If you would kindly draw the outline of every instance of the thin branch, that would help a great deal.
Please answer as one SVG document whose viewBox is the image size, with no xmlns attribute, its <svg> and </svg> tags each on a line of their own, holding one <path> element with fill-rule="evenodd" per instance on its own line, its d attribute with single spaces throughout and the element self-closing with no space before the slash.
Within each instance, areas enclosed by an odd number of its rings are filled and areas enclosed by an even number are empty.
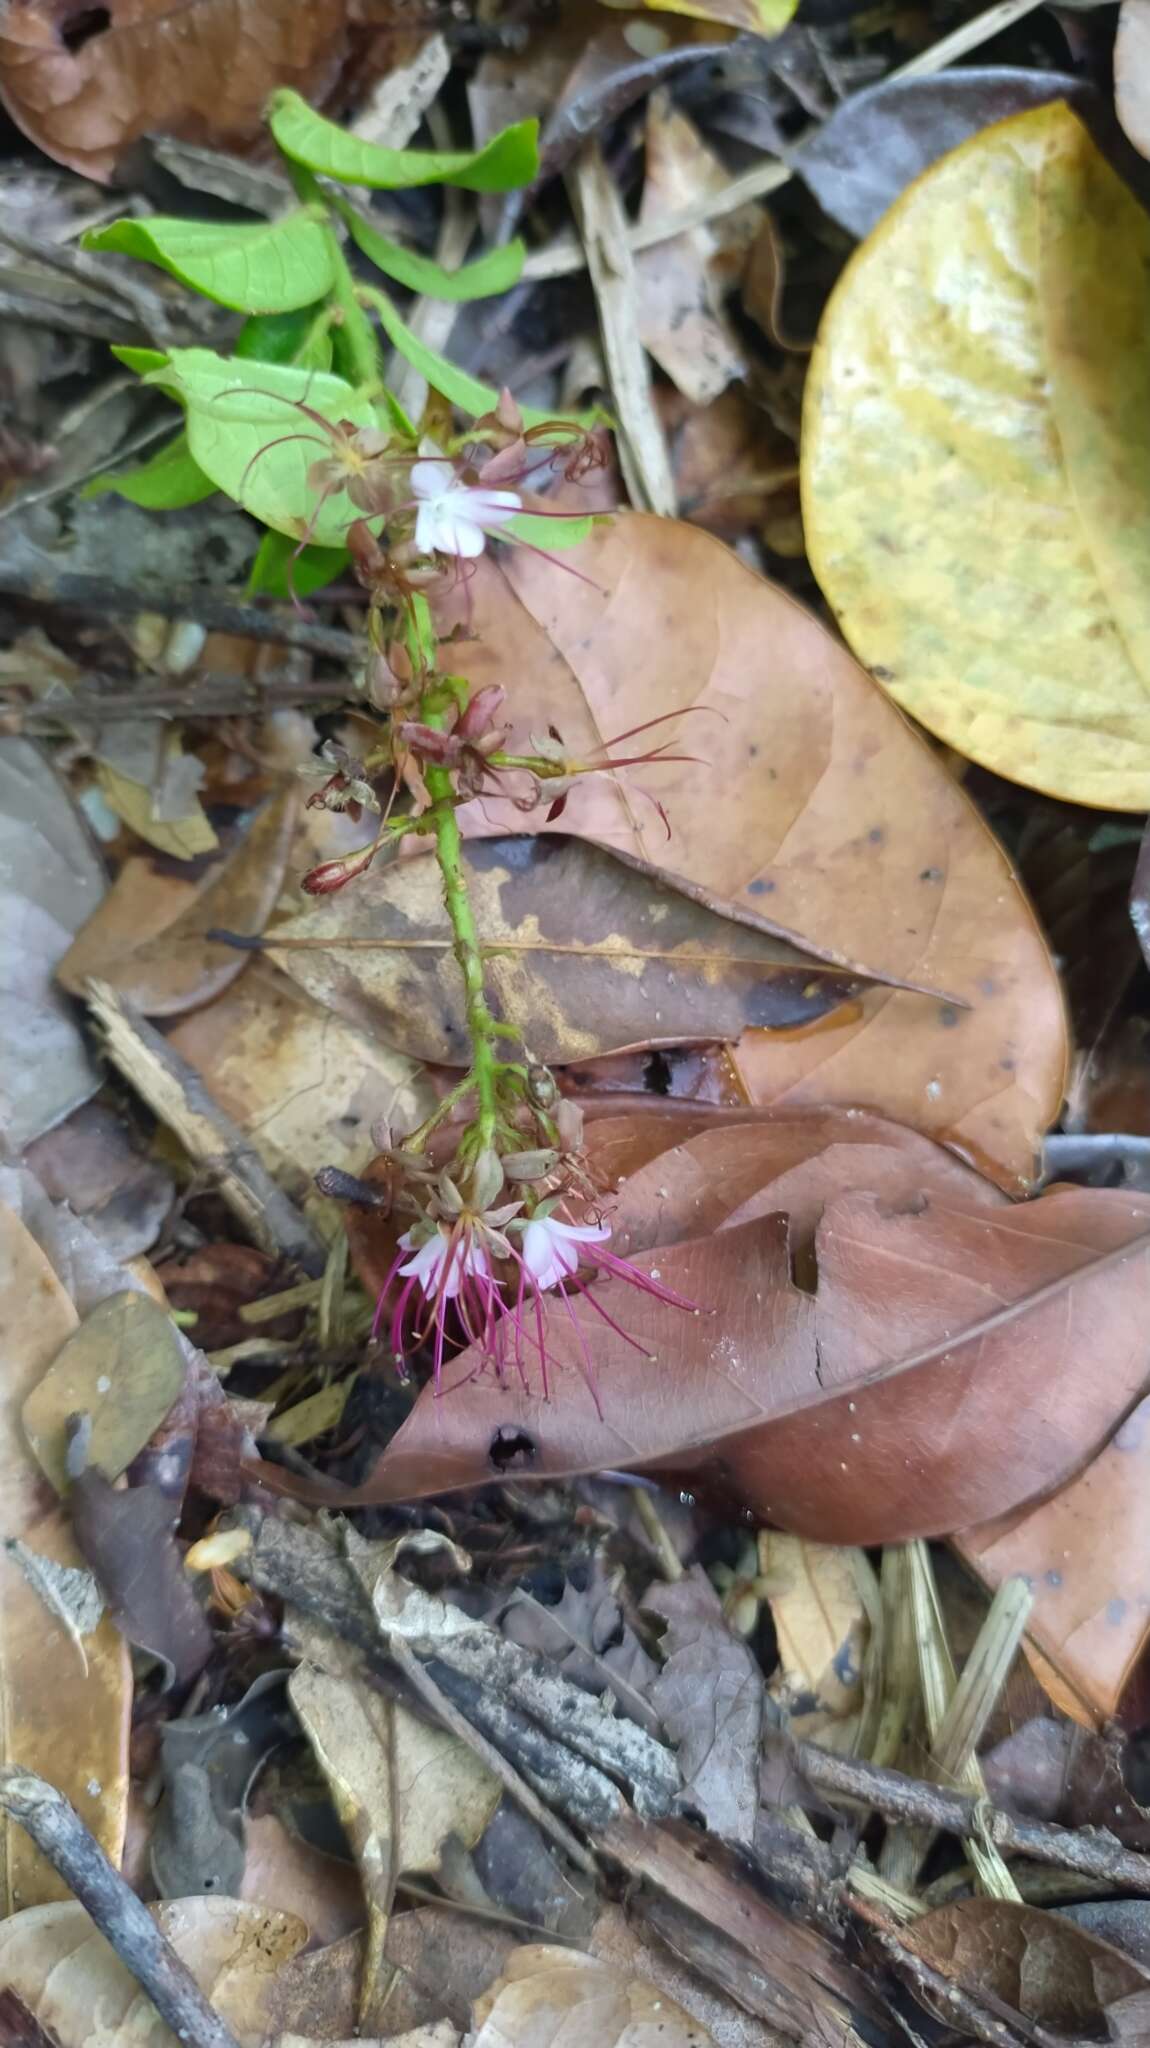
<svg viewBox="0 0 1150 2048">
<path fill-rule="evenodd" d="M 21 688 L 21 678 L 7 674 L 0 695 L 0 727 L 6 734 L 68 731 L 82 724 L 132 721 L 140 717 L 189 719 L 263 715 L 276 708 L 316 703 L 339 703 L 355 694 L 346 678 L 302 678 L 286 669 L 253 676 L 208 673 L 160 687 L 122 688 L 122 679 L 88 671 L 87 676 L 97 687 L 29 702 L 12 691 Z M 36 687 L 43 679 L 29 675 L 26 687 Z"/>
<path fill-rule="evenodd" d="M 1087 1876 L 1101 1878 L 1144 1896 L 1150 1895 L 1150 1857 L 1126 1849 L 1112 1834 L 1102 1829 L 1071 1830 L 1051 1824 L 1017 1818 L 991 1806 L 988 1801 L 915 1780 L 897 1772 L 850 1758 L 833 1755 L 810 1742 L 796 1745 L 795 1763 L 810 1785 L 860 1803 L 895 1821 L 912 1823 L 974 1839 L 983 1838 L 994 1846 Z"/>
<path fill-rule="evenodd" d="M 0 1806 L 23 1827 L 61 1877 L 180 2041 L 192 2048 L 239 2048 L 236 2038 L 204 1996 L 189 1971 L 164 1936 L 149 1912 L 115 1869 L 94 1837 L 63 1795 L 44 1780 L 18 1766 L 0 1767 Z"/>
<path fill-rule="evenodd" d="M 167 618 L 193 621 L 203 627 L 257 641 L 289 646 L 350 663 L 362 657 L 364 647 L 356 634 L 317 625 L 291 614 L 262 610 L 198 587 L 128 586 L 43 565 L 24 570 L 9 563 L 0 566 L 0 596 L 76 611 L 95 617 L 131 617 L 146 611 Z"/>
</svg>

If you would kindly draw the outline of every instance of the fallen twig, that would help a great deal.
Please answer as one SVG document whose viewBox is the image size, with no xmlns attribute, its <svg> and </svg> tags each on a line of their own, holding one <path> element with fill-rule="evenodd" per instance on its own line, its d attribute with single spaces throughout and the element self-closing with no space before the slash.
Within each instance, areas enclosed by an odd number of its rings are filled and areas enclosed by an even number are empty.
<svg viewBox="0 0 1150 2048">
<path fill-rule="evenodd" d="M 7 689 L 0 693 L 0 724 L 5 732 L 19 734 L 51 733 L 86 723 L 130 722 L 142 717 L 191 719 L 264 715 L 277 708 L 316 703 L 337 703 L 354 694 L 347 678 L 302 679 L 285 669 L 252 676 L 209 674 L 186 678 L 161 687 L 137 689 L 117 687 L 121 679 L 88 672 L 89 679 L 96 687 L 35 702 L 26 701 Z M 6 685 L 20 687 L 20 679 L 6 676 Z M 29 688 L 37 681 L 29 675 Z"/>
<path fill-rule="evenodd" d="M 27 1831 L 180 2040 L 191 2048 L 238 2048 L 236 2038 L 198 1988 L 193 1977 L 139 1899 L 115 1869 L 94 1837 L 63 1795 L 43 1779 L 17 1766 L 0 1767 L 0 1806 Z"/>
<path fill-rule="evenodd" d="M 795 1747 L 794 1762 L 809 1784 L 862 1804 L 895 1821 L 914 1823 L 973 1839 L 982 1838 L 997 1847 L 1086 1875 L 1104 1879 L 1142 1895 L 1150 1895 L 1150 1857 L 1128 1850 L 1105 1829 L 1072 1830 L 1049 1823 L 1020 1819 L 990 1805 L 988 1801 L 909 1778 L 902 1773 L 831 1753 L 809 1742 Z"/>
<path fill-rule="evenodd" d="M 97 577 L 37 566 L 23 569 L 9 563 L 0 567 L 0 595 L 102 617 L 131 617 L 144 613 L 193 622 L 205 628 L 263 642 L 301 648 L 312 653 L 350 662 L 363 658 L 363 645 L 355 635 L 338 629 L 321 626 L 280 611 L 266 611 L 225 598 L 199 587 L 175 588 L 122 586 Z"/>
</svg>

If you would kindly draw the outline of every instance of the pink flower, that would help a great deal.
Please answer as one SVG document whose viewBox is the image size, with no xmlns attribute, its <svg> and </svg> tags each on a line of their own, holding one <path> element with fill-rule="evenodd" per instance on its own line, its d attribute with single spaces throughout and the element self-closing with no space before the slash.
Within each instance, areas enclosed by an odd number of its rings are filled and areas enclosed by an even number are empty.
<svg viewBox="0 0 1150 2048">
<path fill-rule="evenodd" d="M 452 460 L 432 449 L 413 465 L 410 477 L 411 490 L 418 503 L 415 532 L 415 544 L 423 554 L 443 554 L 473 559 L 484 552 L 488 532 L 497 530 L 523 509 L 519 493 L 463 483 Z"/>
<path fill-rule="evenodd" d="M 398 1268 L 398 1276 L 414 1278 L 426 1298 L 456 1299 L 468 1275 L 491 1281 L 491 1270 L 486 1251 L 472 1240 L 439 1228 L 421 1243 L 417 1242 L 413 1231 L 405 1232 L 398 1240 L 399 1248 L 412 1252 L 413 1256 Z"/>
<path fill-rule="evenodd" d="M 529 1219 L 523 1231 L 522 1257 L 531 1285 L 541 1291 L 546 1291 L 575 1274 L 580 1262 L 579 1246 L 606 1242 L 611 1234 L 609 1225 L 570 1225 L 551 1214 Z"/>
</svg>

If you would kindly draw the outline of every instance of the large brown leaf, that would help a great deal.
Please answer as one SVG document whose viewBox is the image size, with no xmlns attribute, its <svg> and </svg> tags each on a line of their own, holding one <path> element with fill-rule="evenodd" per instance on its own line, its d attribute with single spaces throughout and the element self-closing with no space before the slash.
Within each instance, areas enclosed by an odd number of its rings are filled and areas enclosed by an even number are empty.
<svg viewBox="0 0 1150 2048">
<path fill-rule="evenodd" d="M 491 948 L 487 979 L 497 1013 L 520 1029 L 537 1060 L 566 1063 L 633 1046 L 738 1037 L 747 1025 L 791 1027 L 814 1020 L 859 990 L 863 982 L 773 936 L 737 925 L 669 886 L 576 839 L 523 836 L 471 843 L 466 858 L 478 929 Z M 419 859 L 398 861 L 365 879 L 359 888 L 313 903 L 268 934 L 268 952 L 312 997 L 395 1048 L 426 1061 L 465 1065 L 470 1057 L 464 997 L 436 865 Z"/>
<path fill-rule="evenodd" d="M 533 1448 L 527 1469 L 537 1478 L 617 1467 L 661 1467 L 733 1498 L 780 1526 L 824 1542 L 867 1544 L 954 1531 L 1028 1502 L 1070 1479 L 1100 1448 L 1147 1385 L 1145 1319 L 1150 1297 L 1150 1197 L 1064 1188 L 1020 1208 L 955 1191 L 953 1161 L 922 1162 L 912 1187 L 900 1146 L 838 1146 L 831 1174 L 816 1139 L 811 1158 L 738 1204 L 755 1219 L 640 1253 L 634 1264 L 700 1307 L 695 1314 L 608 1281 L 594 1284 L 612 1315 L 642 1341 L 638 1351 L 583 1306 L 582 1336 L 558 1304 L 545 1320 L 555 1398 L 474 1376 L 477 1358 L 466 1351 L 445 1370 L 442 1398 L 427 1388 L 363 1488 L 343 1501 L 379 1502 L 474 1485 L 492 1477 L 496 1432 L 522 1431 Z M 783 1203 L 808 1230 L 817 1209 L 815 1291 L 795 1283 Z M 645 1170 L 663 1170 L 672 1239 L 693 1196 L 675 1160 L 709 1141 L 705 1133 Z M 842 1192 L 843 1180 L 869 1152 L 873 1189 Z M 1106 1359 L 1106 1374 L 1082 1369 L 1086 1356 Z"/>
<path fill-rule="evenodd" d="M 273 87 L 288 85 L 316 98 L 333 84 L 345 53 L 346 0 L 200 0 L 111 0 L 107 8 L 86 10 L 65 0 L 9 0 L 0 29 L 0 97 L 16 124 L 48 155 L 91 178 L 107 182 L 128 144 L 145 133 L 164 133 L 224 147 L 248 146 L 262 131 L 263 106 Z"/>
<path fill-rule="evenodd" d="M 1065 1022 L 1054 968 L 1007 858 L 944 767 L 841 645 L 787 595 L 762 581 L 710 536 L 671 520 L 623 514 L 562 565 L 518 551 L 502 567 L 485 558 L 467 589 L 476 644 L 460 650 L 460 664 L 477 684 L 515 678 L 522 686 L 523 740 L 553 722 L 576 757 L 648 720 L 696 705 L 707 710 L 623 746 L 626 753 L 670 737 L 706 764 L 659 764 L 577 783 L 561 818 L 562 828 L 654 865 L 741 920 L 901 980 L 948 992 L 969 1008 L 888 989 L 871 990 L 857 1008 L 791 1040 L 745 1038 L 738 1058 L 750 1095 L 762 1104 L 860 1103 L 952 1141 L 1012 1188 L 1029 1180 L 1037 1144 L 1061 1102 L 1066 1054 Z M 505 801 L 486 801 L 467 820 L 476 832 L 522 829 L 523 817 Z M 665 803 L 673 831 L 669 842 L 644 788 Z"/>
</svg>

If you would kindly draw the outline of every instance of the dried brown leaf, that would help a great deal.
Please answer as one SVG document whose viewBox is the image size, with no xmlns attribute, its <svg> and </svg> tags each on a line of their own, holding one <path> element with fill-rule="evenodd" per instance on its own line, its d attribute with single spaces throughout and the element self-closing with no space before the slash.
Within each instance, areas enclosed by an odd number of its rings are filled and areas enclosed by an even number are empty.
<svg viewBox="0 0 1150 2048">
<path fill-rule="evenodd" d="M 1063 1918 L 1030 1906 L 1000 1899 L 972 1898 L 927 1914 L 900 1932 L 902 1942 L 970 1995 L 996 1999 L 1026 2020 L 1074 2037 L 1112 2038 L 1104 2020 L 1108 2006 L 1150 1990 L 1150 1976 L 1117 1950 Z"/>
<path fill-rule="evenodd" d="M 687 1799 L 701 1814 L 709 1830 L 733 1842 L 752 1843 L 758 1806 L 759 1763 L 765 1696 L 762 1670 L 750 1649 L 728 1626 L 717 1594 L 701 1567 L 695 1566 L 679 1581 L 651 1589 L 643 1607 L 668 1623 L 662 1645 L 666 1661 L 648 1694 L 677 1753 Z"/>
<path fill-rule="evenodd" d="M 655 2033 L 662 2048 L 714 2048 L 712 2035 L 669 1997 L 644 1978 L 625 1976 L 591 1956 L 544 1944 L 528 1944 L 512 1952 L 505 1975 L 475 2002 L 474 2017 L 477 2028 L 472 2048 L 560 2048 L 637 2048 Z"/>
<path fill-rule="evenodd" d="M 171 134 L 188 141 L 241 150 L 261 135 L 264 104 L 273 87 L 287 85 L 317 99 L 335 82 L 345 50 L 346 0 L 318 0 L 304 9 L 288 0 L 189 0 L 175 10 L 164 0 L 115 0 L 111 9 L 78 16 L 65 0 L 12 0 L 0 31 L 0 97 L 19 128 L 48 155 L 89 177 L 106 183 L 128 144 L 145 133 Z M 85 31 L 72 37 L 64 32 L 78 18 Z"/>
<path fill-rule="evenodd" d="M 77 1413 L 92 1419 L 87 1455 L 109 1481 L 118 1478 L 164 1420 L 184 1386 L 188 1366 L 175 1325 L 167 1313 L 142 1292 L 126 1291 L 106 1297 L 67 1339 L 23 1405 L 22 1420 L 29 1447 L 58 1494 L 66 1491 L 67 1422 Z"/>
<path fill-rule="evenodd" d="M 184 1683 L 198 1674 L 212 1653 L 212 1635 L 185 1570 L 173 1531 L 177 1509 L 157 1487 L 148 1484 L 117 1491 L 96 1468 L 89 1466 L 72 1484 L 68 1499 L 77 1543 L 108 1597 L 117 1624 L 129 1641 L 160 1659 L 167 1668 L 168 1683 Z"/>
<path fill-rule="evenodd" d="M 705 763 L 656 765 L 576 784 L 562 818 L 563 829 L 650 864 L 742 922 L 795 939 L 816 951 L 958 996 L 969 1008 L 890 989 L 873 990 L 818 1030 L 787 1039 L 745 1037 L 737 1055 L 746 1087 L 758 1101 L 797 1107 L 818 1101 L 867 1106 L 952 1141 L 1012 1189 L 1029 1181 L 1037 1143 L 1062 1099 L 1066 1046 L 1061 996 L 1052 963 L 1006 858 L 952 777 L 841 646 L 785 594 L 760 580 L 718 543 L 689 525 L 624 514 L 571 558 L 589 583 L 520 550 L 504 568 L 484 559 L 468 587 L 476 642 L 464 654 L 475 684 L 523 677 L 535 730 L 554 724 L 576 757 L 648 720 L 698 705 L 710 712 L 658 730 Z M 483 835 L 523 825 L 508 804 L 487 800 L 468 820 Z M 642 787 L 664 802 L 673 828 L 669 845 Z"/>
<path fill-rule="evenodd" d="M 15 1558 L 0 1546 L 0 1724 L 3 1760 L 42 1774 L 68 1796 L 111 1858 L 117 1862 L 123 1845 L 127 1788 L 127 1740 L 132 1686 L 125 1647 L 106 1618 L 78 1647 L 71 1631 L 47 1609 Z M 28 1451 L 20 1423 L 20 1404 L 76 1325 L 76 1313 L 45 1253 L 11 1209 L 0 1205 L 0 1322 L 4 1330 L 4 1397 L 0 1407 L 0 1537 L 21 1541 L 50 1563 L 78 1570 L 83 1564 L 68 1521 Z M 67 1897 L 67 1888 L 18 1826 L 0 1819 L 0 1914 Z"/>
</svg>

